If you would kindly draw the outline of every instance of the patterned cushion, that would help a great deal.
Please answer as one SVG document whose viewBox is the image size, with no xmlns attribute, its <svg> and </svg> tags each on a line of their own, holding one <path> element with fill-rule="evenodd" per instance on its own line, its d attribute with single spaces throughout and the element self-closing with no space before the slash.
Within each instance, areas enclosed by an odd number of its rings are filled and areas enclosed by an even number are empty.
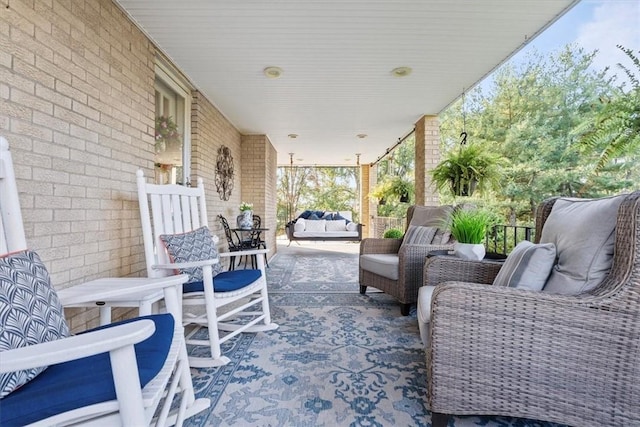
<svg viewBox="0 0 640 427">
<path fill-rule="evenodd" d="M 216 248 L 214 239 L 208 228 L 205 226 L 192 231 L 180 234 L 166 235 L 161 235 L 160 238 L 163 242 L 173 262 L 183 262 L 200 261 L 214 259 L 220 259 Z M 187 283 L 202 281 L 203 279 L 202 267 L 194 267 L 196 268 L 178 269 L 181 273 L 189 274 L 189 279 Z M 222 271 L 222 265 L 219 263 L 212 265 L 213 277 Z"/>
<path fill-rule="evenodd" d="M 49 275 L 44 264 L 35 252 L 27 250 L 7 255 L 0 259 L 0 324 L 2 328 L 0 332 L 0 351 L 18 348 L 59 339 L 69 336 L 69 329 L 64 317 L 63 309 L 54 290 L 51 285 Z M 47 366 L 28 370 L 0 374 L 0 398 L 5 396 L 34 378 L 46 369 Z"/>
<path fill-rule="evenodd" d="M 402 244 L 411 244 L 426 245 L 431 244 L 436 233 L 438 229 L 437 227 L 431 227 L 410 225 L 408 228 L 403 240 Z"/>
<path fill-rule="evenodd" d="M 498 286 L 513 287 L 535 291 L 539 291 L 543 289 L 555 262 L 556 254 L 556 250 L 555 245 L 551 243 L 543 244 L 534 244 L 528 241 L 521 241 L 509 255 L 494 280 L 493 285 Z"/>
</svg>

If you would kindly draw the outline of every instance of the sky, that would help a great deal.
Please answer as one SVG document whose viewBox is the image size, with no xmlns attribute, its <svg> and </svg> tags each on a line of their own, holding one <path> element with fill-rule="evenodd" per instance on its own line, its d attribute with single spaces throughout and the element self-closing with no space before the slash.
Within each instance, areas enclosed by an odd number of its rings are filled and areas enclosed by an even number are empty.
<svg viewBox="0 0 640 427">
<path fill-rule="evenodd" d="M 609 65 L 611 73 L 618 73 L 619 79 L 623 78 L 616 64 L 621 63 L 633 70 L 631 60 L 615 46 L 620 45 L 633 49 L 636 55 L 640 55 L 640 0 L 583 0 L 575 6 L 515 55 L 509 61 L 522 61 L 530 49 L 536 49 L 541 53 L 558 51 L 571 42 L 584 48 L 586 52 L 598 51 L 593 63 L 595 70 L 601 70 Z"/>
</svg>

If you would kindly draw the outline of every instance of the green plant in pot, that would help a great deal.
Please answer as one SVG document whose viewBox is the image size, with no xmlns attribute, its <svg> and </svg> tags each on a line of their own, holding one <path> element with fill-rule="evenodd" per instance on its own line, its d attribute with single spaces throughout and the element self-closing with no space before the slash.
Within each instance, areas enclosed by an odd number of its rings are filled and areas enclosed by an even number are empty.
<svg viewBox="0 0 640 427">
<path fill-rule="evenodd" d="M 391 192 L 399 197 L 399 201 L 403 203 L 408 203 L 410 200 L 410 194 L 414 191 L 413 184 L 409 181 L 401 177 L 397 176 L 391 180 L 390 187 Z"/>
<path fill-rule="evenodd" d="M 451 217 L 450 232 L 456 241 L 454 248 L 457 256 L 464 259 L 482 260 L 485 255 L 485 248 L 483 243 L 488 230 L 493 221 L 492 215 L 486 211 L 474 208 L 468 209 L 463 208 L 455 211 Z"/>
<path fill-rule="evenodd" d="M 500 168 L 503 162 L 502 158 L 486 149 L 480 144 L 462 145 L 450 151 L 444 158 L 430 173 L 434 183 L 438 191 L 446 190 L 452 192 L 454 196 L 471 196 L 476 190 L 481 193 L 487 189 L 497 187 L 502 175 Z"/>
<path fill-rule="evenodd" d="M 386 179 L 377 183 L 377 185 L 373 187 L 370 191 L 370 198 L 377 199 L 379 204 L 383 205 L 388 197 L 393 194 L 391 186 L 392 186 L 391 180 Z"/>
</svg>

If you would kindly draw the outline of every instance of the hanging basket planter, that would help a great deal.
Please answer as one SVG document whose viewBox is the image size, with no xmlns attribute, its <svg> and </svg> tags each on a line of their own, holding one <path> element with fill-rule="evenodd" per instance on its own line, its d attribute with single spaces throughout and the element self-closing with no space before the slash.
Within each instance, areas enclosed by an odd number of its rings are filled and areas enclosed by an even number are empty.
<svg viewBox="0 0 640 427">
<path fill-rule="evenodd" d="M 458 179 L 451 179 L 451 189 L 452 193 L 456 196 L 469 197 L 473 195 L 477 187 L 478 182 L 474 177 L 469 180 L 461 177 Z"/>
<path fill-rule="evenodd" d="M 465 145 L 450 150 L 442 161 L 430 172 L 434 184 L 439 191 L 450 191 L 454 196 L 469 197 L 477 192 L 481 193 L 488 189 L 498 187 L 502 176 L 501 168 L 504 162 L 501 157 L 485 149 L 479 144 Z"/>
</svg>

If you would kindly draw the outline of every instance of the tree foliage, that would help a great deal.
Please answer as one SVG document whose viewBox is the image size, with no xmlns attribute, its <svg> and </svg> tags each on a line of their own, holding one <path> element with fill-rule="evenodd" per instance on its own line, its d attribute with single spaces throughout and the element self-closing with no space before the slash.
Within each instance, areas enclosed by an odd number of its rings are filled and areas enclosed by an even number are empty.
<svg viewBox="0 0 640 427">
<path fill-rule="evenodd" d="M 595 120 L 585 120 L 574 129 L 574 134 L 579 136 L 581 144 L 589 151 L 600 150 L 599 158 L 595 168 L 596 173 L 602 172 L 615 159 L 624 158 L 632 150 L 640 150 L 640 59 L 635 55 L 633 50 L 618 46 L 628 57 L 635 67 L 638 77 L 631 69 L 620 63 L 616 65 L 627 75 L 632 87 L 626 92 L 624 85 L 616 88 L 609 98 L 601 97 Z"/>
<path fill-rule="evenodd" d="M 606 76 L 608 70 L 594 71 L 591 66 L 596 52 L 586 53 L 581 49 L 571 45 L 550 56 L 543 56 L 534 51 L 522 66 L 507 65 L 498 70 L 494 76 L 494 85 L 487 90 L 480 87 L 471 92 L 469 105 L 465 107 L 468 144 L 477 144 L 509 160 L 504 167 L 500 188 L 485 195 L 480 202 L 503 214 L 507 223 L 532 223 L 536 206 L 547 197 L 562 195 L 580 197 L 596 197 L 630 189 L 639 172 L 631 172 L 629 166 L 638 162 L 638 154 L 627 148 L 625 161 L 609 167 L 598 175 L 594 175 L 599 157 L 596 150 L 584 150 L 574 130 L 586 122 L 595 122 L 603 111 L 599 99 L 614 99 L 619 92 L 615 85 L 615 78 Z M 450 150 L 456 149 L 462 124 L 462 105 L 459 101 L 441 115 L 441 128 L 443 156 Z M 603 140 L 593 144 L 596 149 L 603 149 L 607 141 Z"/>
<path fill-rule="evenodd" d="M 277 206 L 278 228 L 282 229 L 288 220 L 294 219 L 302 211 L 308 209 L 331 211 L 352 211 L 356 222 L 359 217 L 358 190 L 358 167 L 331 167 L 295 166 L 278 168 L 278 199 Z"/>
</svg>

